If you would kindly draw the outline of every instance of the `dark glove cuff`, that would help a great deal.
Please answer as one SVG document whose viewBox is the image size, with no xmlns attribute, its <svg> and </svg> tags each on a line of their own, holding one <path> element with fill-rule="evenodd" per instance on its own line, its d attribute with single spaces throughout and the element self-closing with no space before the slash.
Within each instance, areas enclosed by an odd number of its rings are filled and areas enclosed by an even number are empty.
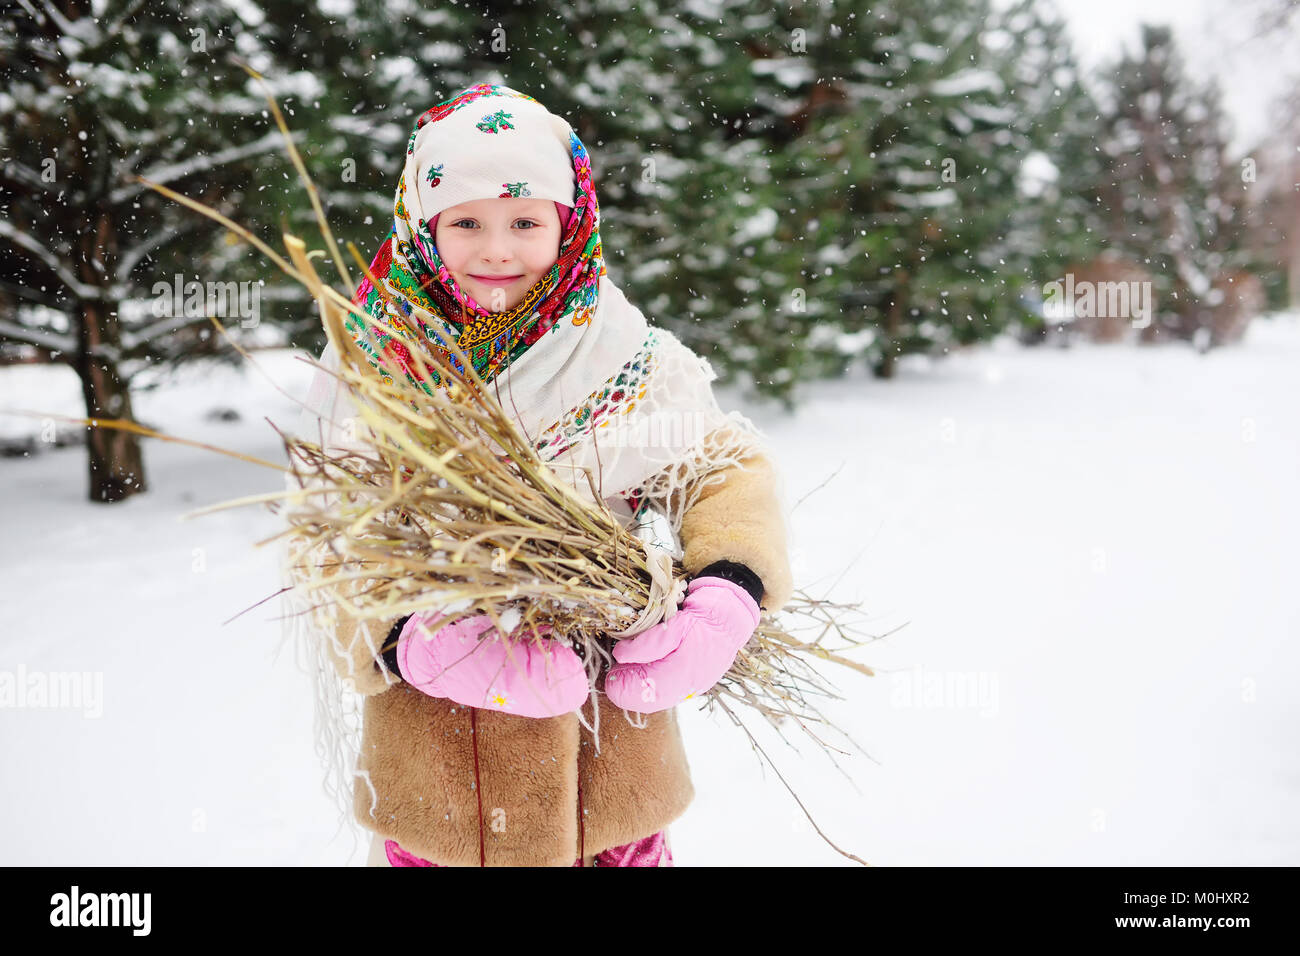
<svg viewBox="0 0 1300 956">
<path fill-rule="evenodd" d="M 746 565 L 734 561 L 721 560 L 708 565 L 689 578 L 689 580 L 706 576 L 717 577 L 733 582 L 746 590 L 758 605 L 764 593 L 764 586 L 758 575 Z"/>
<path fill-rule="evenodd" d="M 403 677 L 399 668 L 397 658 L 397 643 L 402 630 L 411 616 L 407 615 L 398 620 L 393 626 L 384 642 L 387 647 L 382 654 L 385 665 L 392 674 L 399 678 Z"/>
</svg>

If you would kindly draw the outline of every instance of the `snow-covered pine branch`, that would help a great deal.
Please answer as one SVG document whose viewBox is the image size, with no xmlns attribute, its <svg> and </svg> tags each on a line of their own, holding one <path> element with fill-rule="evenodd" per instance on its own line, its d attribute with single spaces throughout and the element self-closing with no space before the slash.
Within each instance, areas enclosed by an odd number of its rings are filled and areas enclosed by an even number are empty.
<svg viewBox="0 0 1300 956">
<path fill-rule="evenodd" d="M 196 214 L 183 225 L 171 230 L 157 229 L 142 241 L 131 245 L 119 255 L 114 272 L 115 279 L 120 283 L 126 283 L 132 271 L 139 262 L 163 246 L 175 242 L 185 235 L 205 227 L 208 220 Z"/>
<path fill-rule="evenodd" d="M 179 163 L 152 168 L 141 173 L 142 177 L 160 185 L 168 185 L 186 177 L 218 167 L 248 159 L 264 153 L 277 151 L 285 146 L 283 136 L 278 129 L 250 143 L 234 147 L 209 155 L 200 155 Z M 113 191 L 109 195 L 109 201 L 114 204 L 125 202 L 150 188 L 142 183 L 133 183 Z M 301 133 L 293 135 L 295 143 L 300 142 L 302 137 Z"/>
<path fill-rule="evenodd" d="M 127 8 L 120 13 L 108 27 L 104 34 L 106 40 L 111 40 L 120 32 L 127 23 L 131 21 L 145 2 L 145 0 L 133 0 Z"/>
<path fill-rule="evenodd" d="M 121 335 L 122 348 L 129 353 L 144 344 L 150 343 L 186 327 L 197 324 L 208 324 L 209 320 L 206 315 L 183 315 L 164 317 L 159 321 L 138 330 L 122 330 Z"/>
<path fill-rule="evenodd" d="M 10 159 L 5 165 L 0 173 L 0 181 L 10 187 L 45 192 L 52 192 L 66 188 L 62 184 L 46 182 L 36 170 L 16 160 Z"/>
<path fill-rule="evenodd" d="M 66 263 L 35 238 L 4 220 L 0 220 L 0 240 L 7 240 L 16 248 L 30 254 L 51 270 L 73 295 L 83 300 L 102 301 L 108 297 L 110 289 L 89 285 L 80 280 L 68 270 Z"/>
<path fill-rule="evenodd" d="M 70 354 L 76 351 L 77 345 L 75 337 L 44 329 L 30 328 L 0 319 L 0 337 L 40 346 Z"/>
</svg>

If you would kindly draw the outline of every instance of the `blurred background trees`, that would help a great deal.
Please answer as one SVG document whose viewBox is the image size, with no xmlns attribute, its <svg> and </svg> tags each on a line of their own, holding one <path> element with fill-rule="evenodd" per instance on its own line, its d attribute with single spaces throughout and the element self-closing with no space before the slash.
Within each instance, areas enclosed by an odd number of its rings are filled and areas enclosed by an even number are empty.
<svg viewBox="0 0 1300 956">
<path fill-rule="evenodd" d="M 323 347 L 316 314 L 299 289 L 215 223 L 135 181 L 139 175 L 213 206 L 277 247 L 282 227 L 309 235 L 312 214 L 259 89 L 233 58 L 261 71 L 285 114 L 340 242 L 355 242 L 367 262 L 390 228 L 393 192 L 413 121 L 430 106 L 477 81 L 501 82 L 531 94 L 571 121 L 593 155 L 609 271 L 652 321 L 676 331 L 729 381 L 792 405 L 803 383 L 860 368 L 890 378 L 904 355 L 940 356 L 1009 331 L 1036 342 L 1069 322 L 1043 309 L 1043 287 L 1065 274 L 1147 278 L 1155 289 L 1156 317 L 1143 338 L 1226 345 L 1261 308 L 1299 304 L 1300 86 L 1280 103 L 1271 136 L 1245 156 L 1233 155 L 1216 85 L 1189 76 L 1169 29 L 1150 25 L 1138 45 L 1092 77 L 1080 70 L 1058 13 L 1038 0 L 995 6 L 987 0 L 846 1 L 767 5 L 745 1 L 585 0 L 553 6 L 474 1 L 430 7 L 411 0 L 248 0 L 237 5 L 201 0 L 180 9 L 141 0 L 27 0 L 0 12 L 0 361 L 65 362 L 79 374 L 89 417 L 131 418 L 131 381 L 144 367 L 235 355 L 208 322 L 209 307 L 180 309 L 161 289 L 200 283 L 257 284 L 257 313 L 216 316 L 249 346 Z M 115 501 L 147 488 L 135 437 L 112 429 L 88 429 L 90 498 Z M 1270 14 L 1287 23 L 1294 5 L 1281 2 Z"/>
</svg>

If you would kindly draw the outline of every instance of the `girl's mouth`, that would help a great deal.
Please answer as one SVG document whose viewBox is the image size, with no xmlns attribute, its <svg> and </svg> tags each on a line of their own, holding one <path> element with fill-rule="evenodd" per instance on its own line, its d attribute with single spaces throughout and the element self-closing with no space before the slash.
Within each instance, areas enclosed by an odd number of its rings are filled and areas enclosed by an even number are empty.
<svg viewBox="0 0 1300 956">
<path fill-rule="evenodd" d="M 492 276 L 469 274 L 470 278 L 483 282 L 496 282 L 501 283 L 514 281 L 522 277 L 521 275 L 505 276 Z"/>
</svg>

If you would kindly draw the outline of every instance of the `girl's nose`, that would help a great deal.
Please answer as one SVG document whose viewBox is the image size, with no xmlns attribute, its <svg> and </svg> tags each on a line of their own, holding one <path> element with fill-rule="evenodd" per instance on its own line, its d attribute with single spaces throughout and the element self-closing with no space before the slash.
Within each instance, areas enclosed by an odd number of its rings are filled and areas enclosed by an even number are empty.
<svg viewBox="0 0 1300 956">
<path fill-rule="evenodd" d="M 501 260 L 506 262 L 513 257 L 509 235 L 493 232 L 485 237 L 482 252 L 484 258 L 493 261 Z"/>
</svg>

